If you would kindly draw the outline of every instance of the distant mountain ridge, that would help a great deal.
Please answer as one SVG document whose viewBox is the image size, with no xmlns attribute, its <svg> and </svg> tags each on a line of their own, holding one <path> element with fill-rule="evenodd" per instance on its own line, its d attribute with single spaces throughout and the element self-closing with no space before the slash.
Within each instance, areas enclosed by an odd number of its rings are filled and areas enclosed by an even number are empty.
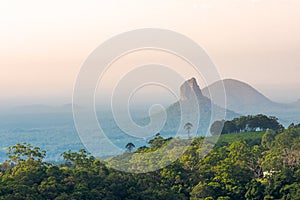
<svg viewBox="0 0 300 200">
<path fill-rule="evenodd" d="M 211 100 L 219 106 L 221 102 L 220 94 L 222 94 L 221 90 L 225 89 L 226 99 L 226 108 L 227 108 L 243 115 L 258 114 L 263 113 L 261 114 L 272 115 L 278 117 L 282 123 L 286 126 L 293 122 L 300 122 L 300 101 L 290 104 L 279 103 L 275 102 L 268 98 L 260 92 L 248 84 L 237 80 L 231 79 L 225 79 L 216 82 L 203 89 L 202 90 L 203 95 L 209 98 L 215 97 Z"/>
<path fill-rule="evenodd" d="M 240 114 L 230 110 L 221 107 L 215 104 L 207 97 L 203 95 L 201 90 L 195 78 L 191 78 L 183 83 L 180 87 L 180 99 L 166 109 L 167 119 L 164 127 L 161 131 L 166 133 L 171 132 L 175 133 L 177 131 L 181 133 L 186 132 L 183 127 L 179 127 L 179 123 L 180 124 L 189 122 L 199 129 L 195 130 L 191 131 L 194 132 L 198 135 L 205 135 L 209 134 L 209 129 L 212 122 L 211 119 L 216 119 L 220 120 L 225 119 L 231 119 L 240 116 Z M 194 118 L 195 115 L 199 115 L 199 120 L 197 123 Z M 186 121 L 181 122 L 181 118 Z M 199 109 L 199 113 L 195 113 Z M 182 111 L 182 107 L 184 108 Z"/>
<path fill-rule="evenodd" d="M 57 113 L 68 112 L 72 112 L 72 107 L 73 107 L 72 103 L 68 103 L 70 104 L 65 104 L 57 106 L 53 106 L 41 104 L 36 104 L 21 106 L 16 106 L 9 110 L 9 112 L 14 113 Z M 82 108 L 81 106 L 75 105 L 78 108 Z"/>
</svg>

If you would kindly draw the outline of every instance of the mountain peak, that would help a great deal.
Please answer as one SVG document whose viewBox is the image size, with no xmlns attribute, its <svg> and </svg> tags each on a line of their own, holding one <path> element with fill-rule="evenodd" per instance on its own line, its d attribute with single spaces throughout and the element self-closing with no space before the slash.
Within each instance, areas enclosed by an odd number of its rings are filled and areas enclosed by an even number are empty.
<svg viewBox="0 0 300 200">
<path fill-rule="evenodd" d="M 191 99 L 194 94 L 199 98 L 203 96 L 200 88 L 195 78 L 194 77 L 186 81 L 181 85 L 180 90 L 180 100 L 187 100 Z"/>
<path fill-rule="evenodd" d="M 224 99 L 221 94 L 225 92 L 226 94 L 226 104 L 227 108 L 234 111 L 245 115 L 261 113 L 262 112 L 276 109 L 279 105 L 275 102 L 272 101 L 250 85 L 244 82 L 238 80 L 230 79 L 225 79 L 216 82 L 207 87 L 202 89 L 203 95 L 209 98 L 210 96 L 215 97 L 211 100 L 218 105 L 222 105 Z"/>
</svg>

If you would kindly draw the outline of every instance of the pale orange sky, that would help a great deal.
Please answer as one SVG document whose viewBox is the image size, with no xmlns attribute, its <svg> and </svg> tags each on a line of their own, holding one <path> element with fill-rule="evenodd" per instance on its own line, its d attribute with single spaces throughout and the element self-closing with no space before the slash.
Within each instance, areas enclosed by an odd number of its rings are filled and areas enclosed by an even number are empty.
<svg viewBox="0 0 300 200">
<path fill-rule="evenodd" d="M 117 34 L 134 29 L 147 27 L 169 29 L 186 35 L 202 46 L 206 51 L 218 68 L 223 78 L 235 78 L 249 83 L 273 99 L 280 101 L 293 101 L 300 97 L 300 25 L 300 1 L 296 0 L 193 0 L 189 1 L 175 0 L 160 1 L 156 0 L 92 1 L 62 1 L 54 0 L 45 2 L 29 0 L 25 1 L 1 1 L 0 6 L 0 89 L 1 93 L 0 102 L 15 104 L 46 103 L 66 103 L 70 102 L 72 88 L 81 65 L 91 51 L 104 41 Z"/>
</svg>

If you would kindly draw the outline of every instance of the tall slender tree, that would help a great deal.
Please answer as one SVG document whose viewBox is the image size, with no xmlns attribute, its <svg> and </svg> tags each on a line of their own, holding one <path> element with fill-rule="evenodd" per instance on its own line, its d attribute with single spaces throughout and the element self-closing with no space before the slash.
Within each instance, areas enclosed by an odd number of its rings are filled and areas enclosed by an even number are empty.
<svg viewBox="0 0 300 200">
<path fill-rule="evenodd" d="M 185 124 L 184 127 L 184 128 L 187 132 L 188 137 L 190 140 L 191 136 L 191 133 L 190 135 L 191 131 L 191 130 L 193 126 L 190 122 L 189 122 Z"/>
</svg>

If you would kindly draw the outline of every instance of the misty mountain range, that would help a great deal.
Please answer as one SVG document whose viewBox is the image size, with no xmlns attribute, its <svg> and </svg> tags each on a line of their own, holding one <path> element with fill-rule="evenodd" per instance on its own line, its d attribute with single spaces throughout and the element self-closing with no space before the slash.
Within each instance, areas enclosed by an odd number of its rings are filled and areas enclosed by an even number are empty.
<svg viewBox="0 0 300 200">
<path fill-rule="evenodd" d="M 291 123 L 296 123 L 300 122 L 300 100 L 293 103 L 278 103 L 273 101 L 248 84 L 234 79 L 227 79 L 218 81 L 202 89 L 198 85 L 196 79 L 192 78 L 181 85 L 180 90 L 180 100 L 174 103 L 170 102 L 170 106 L 166 110 L 170 120 L 170 123 L 167 119 L 167 124 L 174 125 L 179 122 L 178 119 L 174 119 L 174 116 L 180 115 L 180 109 L 179 104 L 183 102 L 187 102 L 192 90 L 197 97 L 199 102 L 199 108 L 201 108 L 201 112 L 207 114 L 202 114 L 202 118 L 211 118 L 210 107 L 214 106 L 216 113 L 223 113 L 225 108 L 226 114 L 226 119 L 230 119 L 242 115 L 249 115 L 262 114 L 279 117 L 280 122 L 287 127 Z M 61 113 L 72 112 L 72 104 L 67 104 L 60 106 L 50 106 L 39 104 L 41 105 L 19 106 L 10 110 L 11 113 Z M 225 89 L 226 99 L 226 103 L 225 107 L 221 96 L 224 95 L 223 87 Z M 195 110 L 194 108 L 190 108 L 191 110 Z M 74 106 L 81 107 L 76 105 Z"/>
<path fill-rule="evenodd" d="M 173 132 L 179 129 L 179 132 L 184 132 L 184 127 L 177 127 L 180 123 L 180 116 L 185 120 L 192 120 L 191 113 L 195 112 L 196 108 L 194 108 L 195 104 L 191 103 L 192 99 L 192 94 L 195 94 L 195 98 L 197 99 L 200 110 L 199 114 L 200 118 L 198 124 L 198 130 L 192 130 L 198 134 L 205 135 L 209 133 L 209 127 L 213 121 L 210 121 L 213 114 L 213 120 L 231 119 L 243 115 L 248 115 L 265 114 L 265 115 L 278 117 L 280 122 L 286 127 L 292 123 L 299 123 L 300 119 L 300 101 L 288 104 L 274 102 L 261 93 L 250 85 L 240 81 L 231 79 L 227 79 L 216 82 L 201 90 L 198 85 L 196 79 L 192 78 L 181 85 L 180 90 L 180 100 L 166 109 L 166 111 L 168 118 L 162 132 Z M 187 109 L 186 113 L 180 113 L 180 105 L 186 105 Z M 226 115 L 222 114 L 226 111 Z M 197 124 L 194 120 L 194 125 Z M 182 123 L 187 123 L 187 121 Z"/>
<path fill-rule="evenodd" d="M 293 122 L 300 123 L 300 101 L 289 104 L 284 104 L 275 102 L 269 99 L 248 84 L 235 80 L 227 80 L 217 82 L 201 90 L 198 85 L 196 79 L 193 78 L 183 83 L 180 88 L 180 99 L 176 102 L 170 102 L 170 106 L 166 108 L 165 113 L 167 116 L 165 123 L 160 132 L 164 137 L 188 137 L 184 128 L 184 124 L 188 122 L 194 124 L 190 133 L 200 135 L 207 135 L 211 123 L 211 119 L 231 119 L 243 115 L 256 114 L 260 113 L 278 117 L 281 123 L 286 126 Z M 47 160 L 60 160 L 60 153 L 69 149 L 79 149 L 84 147 L 76 131 L 73 119 L 71 103 L 60 106 L 35 105 L 27 106 L 20 106 L 0 113 L 0 133 L 1 137 L 0 146 L 0 163 L 5 157 L 5 152 L 7 147 L 25 141 L 35 146 L 39 146 L 48 151 Z M 119 128 L 111 112 L 107 110 L 103 111 L 97 109 L 97 115 L 100 124 L 108 139 L 121 149 L 129 142 L 133 142 L 137 146 L 145 145 L 151 137 L 138 138 L 127 134 Z M 150 117 L 145 117 L 145 113 L 138 110 L 133 113 L 133 120 L 139 125 L 147 125 L 150 121 Z M 226 106 L 222 105 L 221 94 L 222 84 L 224 84 L 227 98 Z M 153 119 L 160 119 L 161 112 L 152 115 Z M 197 106 L 199 110 L 200 119 L 197 118 Z M 83 110 L 85 108 L 78 105 L 74 105 Z M 182 114 L 181 105 L 185 108 Z M 198 122 L 198 130 L 194 130 Z M 183 121 L 180 120 L 182 115 Z M 176 134 L 178 130 L 179 135 Z"/>
</svg>

